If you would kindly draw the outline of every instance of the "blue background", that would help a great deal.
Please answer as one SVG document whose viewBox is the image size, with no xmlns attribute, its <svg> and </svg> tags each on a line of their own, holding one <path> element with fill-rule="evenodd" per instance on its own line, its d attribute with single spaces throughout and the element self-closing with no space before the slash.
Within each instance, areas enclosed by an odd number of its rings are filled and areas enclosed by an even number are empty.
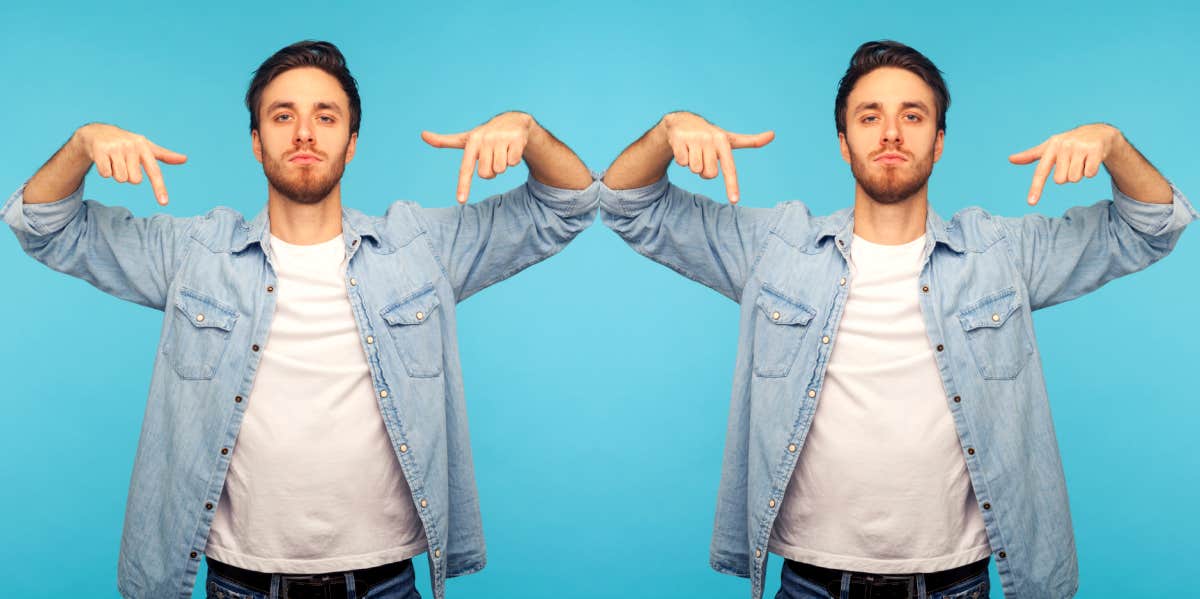
<svg viewBox="0 0 1200 599">
<path fill-rule="evenodd" d="M 838 154 L 831 113 L 836 83 L 858 43 L 887 36 L 918 47 L 945 71 L 952 93 L 945 154 L 933 173 L 930 199 L 944 217 L 968 204 L 1020 216 L 1033 167 L 1009 166 L 1005 157 L 1075 125 L 1101 120 L 1116 124 L 1178 187 L 1200 199 L 1196 136 L 1200 13 L 1194 4 L 1114 3 L 963 6 L 873 3 L 837 7 L 778 3 L 691 2 L 675 6 L 614 3 L 454 3 L 434 10 L 426 3 L 379 8 L 337 3 L 208 3 L 180 8 L 161 3 L 11 4 L 0 9 L 0 91 L 4 94 L 0 186 L 15 190 L 78 126 L 90 121 L 112 122 L 191 156 L 187 166 L 165 167 L 173 214 L 193 215 L 222 203 L 253 215 L 265 201 L 265 182 L 251 152 L 242 98 L 252 70 L 277 48 L 303 38 L 329 39 L 342 47 L 361 86 L 364 110 L 358 154 L 343 180 L 345 203 L 374 214 L 399 197 L 438 207 L 452 204 L 460 153 L 426 147 L 419 130 L 462 131 L 505 109 L 526 109 L 598 170 L 668 110 L 689 108 L 734 131 L 776 130 L 778 140 L 764 149 L 738 152 L 743 202 L 753 207 L 802 198 L 819 214 L 849 205 L 854 182 Z M 465 302 L 459 310 L 462 356 L 489 557 L 486 571 L 448 582 L 449 597 L 747 597 L 749 582 L 710 571 L 707 558 L 735 351 L 737 312 L 735 304 L 631 252 L 610 232 L 596 225 L 559 256 Z M 1081 562 L 1081 597 L 1176 595 L 1190 592 L 1200 529 L 1192 508 L 1200 499 L 1194 428 L 1200 414 L 1195 384 L 1200 232 L 1193 226 L 1166 262 L 1035 317 L 1070 493 Z M 123 510 L 162 314 L 113 299 L 31 261 L 8 234 L 0 235 L 0 376 L 3 380 L 0 425 L 0 594 L 12 597 L 112 597 Z M 148 186 L 118 185 L 91 175 L 87 195 L 147 215 L 157 211 Z M 1109 196 L 1106 176 L 1049 190 L 1037 210 L 1052 214 Z M 493 181 L 475 180 L 472 200 L 518 185 L 526 174 L 522 166 Z M 723 199 L 723 184 L 671 167 L 678 184 Z M 767 593 L 778 586 L 779 557 L 771 557 Z M 421 592 L 431 597 L 423 558 L 417 566 Z"/>
</svg>

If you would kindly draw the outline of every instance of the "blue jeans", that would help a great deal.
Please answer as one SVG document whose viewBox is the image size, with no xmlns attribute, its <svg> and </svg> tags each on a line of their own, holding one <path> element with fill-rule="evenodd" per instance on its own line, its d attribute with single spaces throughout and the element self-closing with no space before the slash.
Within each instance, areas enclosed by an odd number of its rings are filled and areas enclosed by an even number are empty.
<svg viewBox="0 0 1200 599">
<path fill-rule="evenodd" d="M 206 581 L 206 599 L 288 599 L 283 593 L 282 575 L 277 574 L 273 575 L 271 584 L 272 592 L 267 594 L 247 588 L 237 583 L 216 574 L 210 568 Z M 402 573 L 375 586 L 367 594 L 362 595 L 362 599 L 421 599 L 415 584 L 414 568 L 409 567 Z M 347 599 L 355 599 L 359 596 L 356 592 L 352 573 L 347 575 Z"/>
<path fill-rule="evenodd" d="M 851 580 L 854 574 L 847 572 L 843 572 L 840 589 L 827 589 L 816 583 L 797 574 L 785 565 L 782 571 L 781 586 L 774 599 L 849 599 Z M 926 588 L 924 576 L 919 574 L 915 576 L 914 584 L 910 586 L 908 599 L 985 599 L 989 598 L 990 582 L 987 570 L 978 575 L 961 580 L 946 588 L 931 592 Z"/>
</svg>

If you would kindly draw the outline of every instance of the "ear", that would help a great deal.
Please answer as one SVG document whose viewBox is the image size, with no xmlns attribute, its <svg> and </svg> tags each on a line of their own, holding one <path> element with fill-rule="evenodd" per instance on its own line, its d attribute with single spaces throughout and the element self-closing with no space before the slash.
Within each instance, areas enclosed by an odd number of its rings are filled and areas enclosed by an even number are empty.
<svg viewBox="0 0 1200 599">
<path fill-rule="evenodd" d="M 261 141 L 258 130 L 254 128 L 251 132 L 252 136 L 252 151 L 254 154 L 257 161 L 261 163 L 263 162 L 263 153 Z"/>
<path fill-rule="evenodd" d="M 934 162 L 936 163 L 940 158 L 942 154 L 944 143 L 944 129 L 939 129 L 936 134 L 934 148 Z"/>
<path fill-rule="evenodd" d="M 357 132 L 351 134 L 347 146 L 345 158 L 345 164 L 349 164 L 354 157 L 356 150 Z"/>
<path fill-rule="evenodd" d="M 847 164 L 851 164 L 851 156 L 846 137 L 844 133 L 839 132 L 838 134 L 840 150 L 842 158 Z"/>
</svg>

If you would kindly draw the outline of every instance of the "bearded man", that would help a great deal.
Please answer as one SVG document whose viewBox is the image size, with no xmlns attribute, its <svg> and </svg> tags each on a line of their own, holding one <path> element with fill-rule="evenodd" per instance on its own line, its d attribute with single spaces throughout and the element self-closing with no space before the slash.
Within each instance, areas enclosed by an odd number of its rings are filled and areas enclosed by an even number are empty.
<svg viewBox="0 0 1200 599">
<path fill-rule="evenodd" d="M 1078 586 L 1077 561 L 1061 464 L 1030 312 L 1089 293 L 1114 278 L 1140 270 L 1166 255 L 1197 212 L 1113 126 L 1083 125 L 1009 158 L 1016 164 L 1039 162 L 1027 201 L 1034 205 L 1051 170 L 1058 184 L 1096 175 L 1103 164 L 1113 179 L 1113 200 L 1069 210 L 1063 218 L 1003 218 L 969 208 L 944 221 L 928 206 L 928 180 L 943 149 L 949 93 L 940 72 L 928 58 L 904 44 L 884 40 L 860 45 L 839 85 L 833 109 L 840 151 L 855 180 L 853 206 L 828 216 L 814 216 L 798 201 L 768 209 L 740 207 L 732 149 L 765 146 L 774 133 L 747 135 L 724 131 L 692 113 L 671 113 L 620 155 L 603 177 L 601 218 L 636 251 L 741 303 L 739 344 L 710 561 L 719 572 L 751 578 L 753 598 L 762 596 L 768 551 L 785 558 L 779 598 L 987 597 L 989 560 L 994 557 L 1006 597 L 1070 597 Z M 669 184 L 664 174 L 672 159 L 708 179 L 723 171 L 730 205 L 722 205 Z"/>
</svg>

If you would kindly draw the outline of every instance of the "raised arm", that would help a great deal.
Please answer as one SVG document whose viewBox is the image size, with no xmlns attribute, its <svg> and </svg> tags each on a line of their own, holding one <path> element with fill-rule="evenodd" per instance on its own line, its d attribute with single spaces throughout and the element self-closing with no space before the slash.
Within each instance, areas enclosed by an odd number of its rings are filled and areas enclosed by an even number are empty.
<svg viewBox="0 0 1200 599">
<path fill-rule="evenodd" d="M 422 213 L 428 221 L 431 241 L 443 264 L 459 301 L 558 252 L 594 220 L 599 185 L 579 157 L 526 113 L 507 112 L 470 131 L 447 135 L 423 132 L 421 138 L 434 147 L 464 149 L 458 182 L 458 207 L 423 209 Z M 471 179 L 476 169 L 481 177 L 490 179 L 522 161 L 526 162 L 531 176 L 526 183 L 510 191 L 474 204 L 467 204 Z"/>
</svg>

